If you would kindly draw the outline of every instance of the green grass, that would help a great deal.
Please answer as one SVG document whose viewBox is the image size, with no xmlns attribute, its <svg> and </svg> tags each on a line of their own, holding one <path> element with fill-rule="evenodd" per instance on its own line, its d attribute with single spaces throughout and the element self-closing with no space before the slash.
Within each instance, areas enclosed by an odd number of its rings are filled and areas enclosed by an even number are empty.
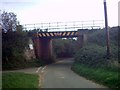
<svg viewBox="0 0 120 90">
<path fill-rule="evenodd" d="M 0 71 L 0 90 L 1 90 L 2 86 L 2 73 Z"/>
<path fill-rule="evenodd" d="M 39 78 L 37 74 L 28 74 L 22 73 L 18 72 L 20 73 L 16 72 L 6 72 L 8 73 L 3 73 L 2 76 L 2 88 L 38 88 L 39 81 L 38 77 Z"/>
<path fill-rule="evenodd" d="M 104 85 L 109 87 L 110 88 L 114 88 L 112 89 L 116 88 L 120 88 L 120 79 L 118 77 L 120 74 L 120 72 L 114 70 L 110 70 L 109 68 L 109 70 L 104 68 L 92 68 L 81 64 L 77 64 L 77 63 L 73 65 L 72 70 L 79 74 L 80 75 L 86 77 L 86 78 L 97 82 Z"/>
</svg>

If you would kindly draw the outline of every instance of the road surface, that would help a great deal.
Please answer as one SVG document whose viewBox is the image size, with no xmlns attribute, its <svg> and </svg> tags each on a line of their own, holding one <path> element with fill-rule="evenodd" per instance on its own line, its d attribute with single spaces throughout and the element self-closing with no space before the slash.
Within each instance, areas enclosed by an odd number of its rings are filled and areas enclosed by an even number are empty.
<svg viewBox="0 0 120 90">
<path fill-rule="evenodd" d="M 65 59 L 63 60 L 58 62 L 54 64 L 49 65 L 43 68 L 41 72 L 41 78 L 42 88 L 105 88 L 104 86 L 97 84 L 78 75 L 71 70 L 71 68 L 73 61 L 72 59 Z"/>
<path fill-rule="evenodd" d="M 9 71 L 3 71 L 6 72 L 19 72 L 30 73 L 34 73 L 39 74 L 39 86 L 43 88 L 106 88 L 106 87 L 95 83 L 89 80 L 85 79 L 85 78 L 78 75 L 71 70 L 71 67 L 73 63 L 73 59 L 69 58 L 70 59 L 66 59 L 60 60 L 56 63 L 48 65 L 43 67 L 29 68 L 17 70 Z"/>
</svg>

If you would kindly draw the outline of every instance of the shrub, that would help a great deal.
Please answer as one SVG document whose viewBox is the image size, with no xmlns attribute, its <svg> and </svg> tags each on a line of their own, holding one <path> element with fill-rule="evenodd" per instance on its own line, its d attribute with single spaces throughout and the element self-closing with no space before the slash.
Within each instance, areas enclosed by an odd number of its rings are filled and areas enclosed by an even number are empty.
<svg viewBox="0 0 120 90">
<path fill-rule="evenodd" d="M 2 45 L 3 43 L 2 50 L 2 65 L 3 69 L 12 69 L 23 68 L 21 67 L 25 66 L 26 60 L 25 61 L 24 50 L 25 48 L 28 44 L 28 40 L 27 33 L 25 32 L 19 32 L 15 31 L 13 32 L 8 32 L 6 33 L 2 32 L 2 37 L 3 35 L 2 40 Z"/>
<path fill-rule="evenodd" d="M 56 56 L 56 57 L 60 58 L 61 57 L 73 57 L 75 53 L 76 49 L 76 43 L 77 45 L 76 40 L 68 38 L 69 39 L 57 39 L 53 40 L 53 51 Z"/>
<path fill-rule="evenodd" d="M 16 57 L 9 62 L 3 64 L 3 65 L 2 69 L 5 70 L 13 70 L 14 68 L 14 70 L 26 68 L 33 67 L 38 67 L 43 66 L 47 63 L 44 62 L 44 60 L 38 59 L 33 59 L 29 61 L 24 59 L 23 57 L 23 60 L 21 56 L 21 58 L 18 58 Z M 16 58 L 16 61 L 15 59 L 14 61 L 15 58 Z"/>
<path fill-rule="evenodd" d="M 97 44 L 97 45 L 104 46 L 106 45 L 106 35 L 105 30 L 96 30 L 94 31 L 89 31 L 88 40 L 87 44 L 88 43 Z M 109 30 L 110 36 L 109 34 L 110 38 L 110 44 L 114 44 L 114 45 L 118 46 L 118 28 L 116 27 L 117 28 L 113 28 L 109 29 Z"/>
<path fill-rule="evenodd" d="M 118 46 L 119 45 L 112 44 L 110 45 L 111 49 L 110 47 L 111 51 L 111 57 L 117 59 L 118 59 L 118 54 L 119 56 L 118 51 L 119 53 Z"/>
<path fill-rule="evenodd" d="M 106 42 L 106 41 L 105 37 L 106 39 L 105 35 L 105 31 L 103 30 L 97 30 L 93 32 L 88 35 L 88 42 L 86 43 L 90 44 L 88 43 L 96 44 L 101 46 L 105 46 Z M 91 32 L 90 30 L 89 32 Z"/>
<path fill-rule="evenodd" d="M 107 64 L 105 63 L 107 60 L 105 57 L 106 53 L 105 52 L 105 47 L 104 47 L 97 45 L 94 44 L 90 44 L 86 46 L 81 49 L 76 53 L 75 58 L 76 62 L 90 66 L 95 67 L 97 66 Z"/>
<path fill-rule="evenodd" d="M 106 57 L 106 39 L 105 30 L 98 30 L 92 31 L 92 30 L 88 32 L 91 34 L 88 34 L 88 41 L 86 45 L 87 46 L 85 46 L 79 50 L 78 51 L 75 56 L 75 60 L 80 63 L 85 64 L 91 66 L 104 66 L 104 63 L 107 67 L 107 65 L 110 66 Z M 118 47 L 118 28 L 116 27 L 117 28 L 113 28 L 109 29 L 110 35 L 110 49 L 111 53 L 110 60 L 109 59 L 110 63 L 112 60 L 112 62 L 116 61 L 118 62 L 119 53 L 120 51 L 118 49 L 119 45 Z"/>
</svg>

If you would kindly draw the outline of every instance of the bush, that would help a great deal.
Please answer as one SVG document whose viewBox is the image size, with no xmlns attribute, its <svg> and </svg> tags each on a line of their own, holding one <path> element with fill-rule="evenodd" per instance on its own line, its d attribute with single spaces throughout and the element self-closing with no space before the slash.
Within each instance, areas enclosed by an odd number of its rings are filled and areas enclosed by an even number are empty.
<svg viewBox="0 0 120 90">
<path fill-rule="evenodd" d="M 90 66 L 95 67 L 97 66 L 107 64 L 105 63 L 107 59 L 105 57 L 106 53 L 105 52 L 105 47 L 100 46 L 93 44 L 95 45 L 91 44 L 87 46 L 86 46 L 79 50 L 75 56 L 75 58 L 76 62 Z"/>
<path fill-rule="evenodd" d="M 25 63 L 26 59 L 25 61 L 24 50 L 25 48 L 28 44 L 28 40 L 27 33 L 25 32 L 19 32 L 16 31 L 12 32 L 6 32 L 8 33 L 2 32 L 2 45 L 3 43 L 2 48 L 2 63 L 3 69 L 13 69 L 13 68 L 15 69 L 23 67 L 26 62 Z"/>
<path fill-rule="evenodd" d="M 76 49 L 76 44 L 77 44 L 76 40 L 68 38 L 69 39 L 57 39 L 53 40 L 53 51 L 57 58 L 66 57 L 73 57 L 75 53 Z"/>
<path fill-rule="evenodd" d="M 88 43 L 96 44 L 101 46 L 105 46 L 106 42 L 106 41 L 105 37 L 106 39 L 105 35 L 105 31 L 103 30 L 97 30 L 93 32 L 88 35 L 88 42 L 86 43 L 90 44 Z M 89 32 L 91 32 L 90 30 Z"/>
<path fill-rule="evenodd" d="M 89 31 L 88 40 L 87 44 L 88 43 L 97 44 L 97 45 L 104 46 L 106 45 L 106 35 L 105 30 L 97 30 L 95 31 Z M 109 29 L 109 30 L 110 36 L 109 34 L 110 38 L 110 44 L 114 44 L 114 45 L 118 46 L 118 28 L 116 27 L 117 28 L 113 28 Z"/>
<path fill-rule="evenodd" d="M 89 79 L 91 79 L 98 82 L 108 86 L 108 87 L 113 88 L 119 88 L 120 82 L 119 78 L 118 77 L 120 73 L 120 69 L 118 61 L 120 54 L 119 54 L 120 52 L 118 44 L 118 30 L 117 28 L 114 28 L 110 29 L 110 48 L 111 52 L 110 59 L 107 59 L 106 54 L 106 37 L 105 32 L 104 30 L 100 30 L 94 31 L 95 32 L 89 31 L 92 33 L 88 35 L 88 41 L 86 45 L 87 46 L 85 46 L 79 50 L 78 51 L 75 56 L 75 62 L 72 68 L 72 70 L 73 70 L 80 75 L 81 75 Z"/>
<path fill-rule="evenodd" d="M 111 58 L 119 59 L 118 58 L 118 54 L 119 56 L 118 51 L 119 53 L 118 46 L 119 45 L 112 44 L 110 45 L 111 49 L 110 47 L 111 51 Z"/>
<path fill-rule="evenodd" d="M 108 61 L 106 57 L 106 39 L 105 30 L 98 30 L 92 31 L 92 30 L 88 32 L 91 34 L 88 34 L 88 41 L 86 45 L 87 46 L 85 46 L 79 50 L 78 51 L 75 56 L 75 60 L 80 63 L 85 64 L 91 66 L 98 66 L 96 65 L 101 66 L 99 65 L 103 66 L 105 65 L 103 64 L 107 65 L 110 64 L 106 61 Z M 111 54 L 109 62 L 110 60 L 119 62 L 117 61 L 118 59 L 119 54 L 118 45 L 118 28 L 116 27 L 117 28 L 113 28 L 109 29 L 110 35 L 110 46 Z"/>
<path fill-rule="evenodd" d="M 16 69 L 21 68 L 25 65 L 25 61 L 26 61 L 23 55 L 19 54 L 17 54 L 17 55 L 13 57 L 9 57 L 7 61 L 2 63 L 2 64 L 3 69 L 2 67 L 3 71 L 5 69 Z"/>
<path fill-rule="evenodd" d="M 33 59 L 29 61 L 24 60 L 24 57 L 21 61 L 21 57 L 19 60 L 16 56 L 16 60 L 14 60 L 14 59 L 7 63 L 4 63 L 2 69 L 5 70 L 14 70 L 26 68 L 33 67 L 37 67 L 44 66 L 46 64 L 43 60 L 39 59 Z"/>
</svg>

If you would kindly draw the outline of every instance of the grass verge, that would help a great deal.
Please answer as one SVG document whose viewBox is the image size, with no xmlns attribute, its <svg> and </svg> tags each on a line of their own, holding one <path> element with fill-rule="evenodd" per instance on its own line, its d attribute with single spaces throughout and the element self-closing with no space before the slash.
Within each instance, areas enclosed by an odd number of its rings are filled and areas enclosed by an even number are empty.
<svg viewBox="0 0 120 90">
<path fill-rule="evenodd" d="M 39 78 L 37 74 L 27 74 L 19 72 L 6 72 L 8 73 L 3 73 L 2 76 L 2 87 L 3 89 L 8 88 L 38 88 L 39 79 L 37 78 Z"/>
<path fill-rule="evenodd" d="M 72 70 L 76 72 L 78 74 L 87 78 L 88 79 L 92 80 L 104 85 L 110 87 L 108 88 L 115 89 L 120 88 L 120 79 L 118 77 L 120 74 L 120 72 L 116 71 L 108 70 L 104 68 L 92 68 L 81 64 L 77 64 L 77 63 L 73 65 Z"/>
</svg>

